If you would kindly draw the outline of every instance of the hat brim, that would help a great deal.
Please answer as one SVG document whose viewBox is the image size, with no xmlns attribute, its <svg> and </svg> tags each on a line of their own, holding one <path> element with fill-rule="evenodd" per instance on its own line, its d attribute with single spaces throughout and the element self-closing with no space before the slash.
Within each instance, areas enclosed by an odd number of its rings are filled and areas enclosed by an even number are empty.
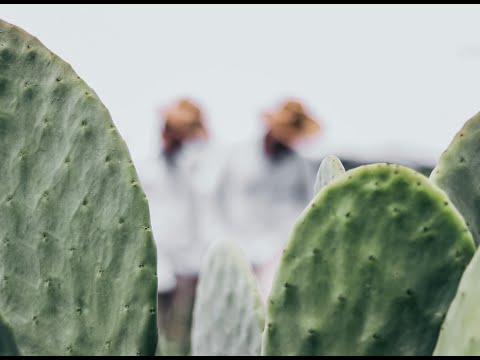
<svg viewBox="0 0 480 360">
<path fill-rule="evenodd" d="M 291 123 L 287 123 L 280 121 L 278 116 L 274 113 L 264 113 L 263 115 L 266 125 L 269 130 L 274 129 L 283 133 L 286 137 L 299 138 L 310 136 L 320 133 L 321 129 L 319 123 L 309 116 L 304 114 L 304 118 L 301 128 L 296 127 Z"/>
</svg>

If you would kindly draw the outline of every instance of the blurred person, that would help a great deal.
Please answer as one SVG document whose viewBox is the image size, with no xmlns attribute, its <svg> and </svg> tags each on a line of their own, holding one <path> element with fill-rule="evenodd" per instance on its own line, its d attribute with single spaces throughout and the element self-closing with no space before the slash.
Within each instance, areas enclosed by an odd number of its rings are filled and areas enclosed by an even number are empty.
<svg viewBox="0 0 480 360">
<path fill-rule="evenodd" d="M 233 147 L 225 163 L 217 192 L 218 215 L 222 218 L 224 236 L 234 239 L 241 247 L 254 268 L 264 301 L 270 289 L 273 275 L 279 256 L 296 220 L 313 196 L 313 190 L 317 169 L 297 151 L 305 141 L 320 133 L 320 125 L 305 109 L 298 100 L 287 100 L 276 110 L 262 114 L 264 131 L 260 138 Z"/>
<path fill-rule="evenodd" d="M 160 126 L 160 148 L 157 156 L 146 163 L 142 173 L 142 183 L 149 202 L 152 229 L 157 245 L 158 257 L 159 295 L 158 299 L 159 309 L 158 313 L 161 347 L 164 354 L 179 355 L 188 355 L 190 341 L 190 326 L 196 285 L 203 254 L 208 246 L 211 236 L 204 234 L 206 227 L 203 223 L 209 216 L 208 201 L 211 177 L 204 175 L 209 172 L 209 132 L 205 124 L 204 116 L 198 105 L 191 100 L 184 98 L 162 110 Z M 161 271 L 170 271 L 174 274 L 173 281 L 160 283 Z"/>
</svg>

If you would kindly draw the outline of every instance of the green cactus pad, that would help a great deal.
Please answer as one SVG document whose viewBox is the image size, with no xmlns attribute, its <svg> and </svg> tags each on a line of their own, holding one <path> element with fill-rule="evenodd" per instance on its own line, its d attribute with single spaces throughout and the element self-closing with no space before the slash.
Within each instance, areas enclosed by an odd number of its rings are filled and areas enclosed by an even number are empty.
<svg viewBox="0 0 480 360">
<path fill-rule="evenodd" d="M 457 293 L 451 304 L 443 324 L 433 356 L 480 356 L 480 309 L 478 305 L 480 301 L 480 252 L 477 251 L 462 277 Z"/>
<path fill-rule="evenodd" d="M 480 288 L 479 284 L 480 278 L 480 252 L 477 251 L 474 257 L 463 274 L 456 296 L 451 304 L 441 329 L 440 334 L 434 353 L 435 356 L 480 356 Z"/>
<path fill-rule="evenodd" d="M 260 355 L 260 351 L 264 321 L 264 311 L 254 275 L 244 255 L 232 241 L 222 241 L 212 244 L 205 258 L 205 262 L 200 274 L 193 316 L 192 333 L 192 355 L 209 356 L 253 356 Z"/>
<path fill-rule="evenodd" d="M 455 206 L 462 214 L 475 240 L 477 247 L 480 243 L 480 185 L 480 112 L 473 117 L 467 121 L 463 127 L 456 135 L 449 146 L 444 152 L 440 158 L 439 162 L 432 172 L 430 178 L 435 184 L 446 192 Z"/>
<path fill-rule="evenodd" d="M 337 178 L 345 173 L 345 169 L 342 163 L 337 157 L 333 155 L 329 155 L 323 159 L 319 167 L 316 180 L 314 187 L 314 194 L 316 194 L 323 188 L 328 184 L 333 181 Z"/>
<path fill-rule="evenodd" d="M 319 192 L 298 219 L 290 239 L 285 248 L 267 304 L 266 325 L 263 336 L 262 355 L 432 355 L 442 321 L 454 296 L 462 274 L 475 250 L 473 239 L 462 217 L 450 202 L 444 192 L 437 188 L 424 176 L 403 166 L 384 164 L 370 164 L 350 170 Z"/>
<path fill-rule="evenodd" d="M 20 354 L 11 328 L 0 315 L 0 356 L 19 356 Z"/>
<path fill-rule="evenodd" d="M 156 318 L 156 249 L 151 232 L 148 205 L 125 143 L 115 127 L 107 110 L 92 89 L 81 80 L 68 64 L 52 53 L 38 40 L 17 27 L 0 20 L 0 198 L 0 308 L 4 317 L 14 328 L 20 352 L 25 355 L 154 355 L 157 341 Z"/>
</svg>

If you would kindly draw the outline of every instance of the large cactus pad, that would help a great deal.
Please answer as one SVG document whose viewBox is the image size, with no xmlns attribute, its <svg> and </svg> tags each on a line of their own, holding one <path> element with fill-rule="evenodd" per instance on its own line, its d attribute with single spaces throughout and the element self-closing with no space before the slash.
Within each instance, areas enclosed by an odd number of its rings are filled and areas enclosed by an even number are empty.
<svg viewBox="0 0 480 360">
<path fill-rule="evenodd" d="M 234 243 L 230 241 L 222 241 L 213 244 L 207 253 L 204 266 L 201 271 L 197 291 L 192 328 L 192 355 L 209 356 L 260 356 L 260 351 L 264 321 L 264 311 L 254 275 L 245 257 Z"/>
<path fill-rule="evenodd" d="M 463 127 L 456 135 L 447 149 L 445 150 L 430 177 L 432 181 L 446 192 L 453 203 L 462 214 L 466 221 L 468 226 L 474 237 L 476 244 L 480 244 L 480 185 L 480 112 L 465 123 Z"/>
<path fill-rule="evenodd" d="M 454 296 L 461 276 L 475 250 L 475 245 L 463 219 L 444 193 L 422 175 L 399 165 L 371 164 L 350 170 L 320 191 L 299 218 L 284 252 L 267 305 L 266 325 L 261 354 L 307 355 L 432 355 L 442 321 Z"/>
<path fill-rule="evenodd" d="M 156 249 L 151 233 L 148 205 L 125 143 L 117 131 L 107 110 L 93 91 L 76 74 L 70 66 L 51 52 L 35 38 L 18 28 L 0 20 L 0 305 L 3 316 L 14 328 L 20 352 L 24 355 L 65 355 L 154 354 L 157 340 L 156 325 Z"/>
</svg>

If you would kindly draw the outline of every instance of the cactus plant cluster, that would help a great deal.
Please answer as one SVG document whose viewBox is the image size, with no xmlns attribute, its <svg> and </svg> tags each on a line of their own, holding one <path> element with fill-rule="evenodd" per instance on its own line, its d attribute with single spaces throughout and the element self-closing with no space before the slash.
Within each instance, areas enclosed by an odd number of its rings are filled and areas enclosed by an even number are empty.
<svg viewBox="0 0 480 360">
<path fill-rule="evenodd" d="M 480 333 L 477 329 L 480 315 L 476 305 L 480 300 L 480 255 L 475 252 L 479 239 L 480 219 L 478 183 L 480 179 L 478 153 L 480 149 L 480 113 L 467 122 L 441 157 L 430 178 L 404 166 L 384 163 L 365 165 L 345 172 L 340 160 L 334 156 L 327 156 L 320 165 L 312 200 L 299 217 L 284 250 L 266 306 L 261 355 L 480 355 Z"/>
<path fill-rule="evenodd" d="M 336 156 L 326 157 L 319 168 L 313 198 L 298 219 L 285 246 L 266 306 L 262 305 L 252 269 L 236 244 L 226 241 L 214 243 L 206 256 L 197 291 L 192 332 L 192 355 L 480 355 L 479 310 L 480 256 L 475 247 L 480 243 L 480 158 L 480 113 L 467 122 L 443 155 L 429 178 L 404 166 L 382 163 L 363 166 L 347 171 Z M 104 105 L 73 69 L 34 37 L 0 19 L 0 199 L 0 355 L 160 355 L 163 350 L 157 345 L 156 309 L 157 301 L 156 251 L 150 228 L 149 207 L 127 148 Z"/>
</svg>

